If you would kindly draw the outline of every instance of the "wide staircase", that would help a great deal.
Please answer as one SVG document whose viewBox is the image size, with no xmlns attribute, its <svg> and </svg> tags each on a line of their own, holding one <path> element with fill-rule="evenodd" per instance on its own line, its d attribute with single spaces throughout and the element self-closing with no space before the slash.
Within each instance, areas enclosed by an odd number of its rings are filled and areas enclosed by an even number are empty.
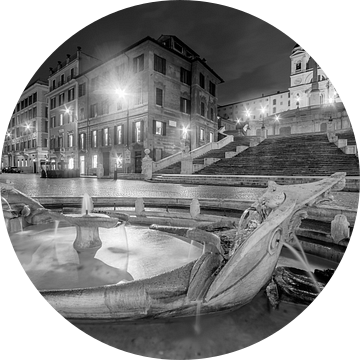
<svg viewBox="0 0 360 360">
<path fill-rule="evenodd" d="M 204 164 L 204 159 L 207 158 L 224 159 L 227 152 L 235 152 L 238 146 L 249 146 L 251 138 L 242 136 L 236 136 L 232 142 L 226 145 L 219 149 L 210 150 L 204 154 L 193 159 L 193 164 Z M 179 161 L 165 168 L 155 172 L 155 174 L 181 174 L 181 162 Z"/>
<path fill-rule="evenodd" d="M 202 175 L 253 175 L 276 176 L 327 176 L 337 172 L 346 172 L 348 176 L 359 176 L 359 162 L 357 157 L 353 154 L 346 154 L 333 143 L 330 143 L 325 133 L 319 134 L 304 134 L 267 138 L 257 146 L 251 147 L 237 155 L 231 158 L 225 158 L 215 163 L 204 168 L 196 173 Z M 356 140 L 352 132 L 340 134 L 340 136 L 349 137 L 349 141 Z"/>
<path fill-rule="evenodd" d="M 351 131 L 347 131 L 337 132 L 336 135 L 340 139 L 346 139 L 347 141 L 347 145 L 356 145 L 355 135 L 353 131 L 349 130 Z"/>
</svg>

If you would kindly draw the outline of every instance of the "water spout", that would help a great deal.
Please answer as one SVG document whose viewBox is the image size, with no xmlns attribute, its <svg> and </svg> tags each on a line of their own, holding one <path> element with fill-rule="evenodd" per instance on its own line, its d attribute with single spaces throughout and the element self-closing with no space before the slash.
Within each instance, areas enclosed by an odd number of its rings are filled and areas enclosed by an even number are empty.
<svg viewBox="0 0 360 360">
<path fill-rule="evenodd" d="M 305 269 L 303 270 L 307 271 L 318 293 L 322 292 L 321 291 L 321 290 L 314 276 L 314 275 L 310 269 L 307 259 L 306 260 L 301 256 L 299 254 L 294 247 L 289 244 L 285 242 L 284 241 L 284 246 L 288 248 L 297 259 L 301 262 Z M 306 259 L 306 256 L 304 252 L 305 257 Z"/>
<path fill-rule="evenodd" d="M 5 202 L 5 205 L 9 208 L 7 210 L 11 211 L 12 209 L 8 201 L 3 197 L 1 197 L 1 200 L 4 204 Z"/>
<path fill-rule="evenodd" d="M 83 215 L 88 214 L 88 213 L 93 211 L 94 208 L 92 199 L 89 194 L 85 193 L 83 196 L 82 200 L 82 204 L 81 213 Z"/>
</svg>

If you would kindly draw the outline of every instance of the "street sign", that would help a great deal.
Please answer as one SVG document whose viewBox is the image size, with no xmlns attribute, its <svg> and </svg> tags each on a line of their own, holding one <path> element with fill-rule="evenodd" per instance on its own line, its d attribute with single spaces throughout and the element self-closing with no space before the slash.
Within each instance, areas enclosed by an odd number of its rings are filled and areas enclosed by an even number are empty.
<svg viewBox="0 0 360 360">
<path fill-rule="evenodd" d="M 126 151 L 125 149 L 125 163 L 127 164 L 131 163 L 131 151 L 127 149 Z"/>
</svg>

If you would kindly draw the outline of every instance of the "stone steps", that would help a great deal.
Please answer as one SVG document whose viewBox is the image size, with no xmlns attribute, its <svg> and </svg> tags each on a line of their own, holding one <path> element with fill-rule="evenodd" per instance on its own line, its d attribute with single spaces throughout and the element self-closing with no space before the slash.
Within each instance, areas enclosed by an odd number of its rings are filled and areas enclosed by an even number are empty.
<svg viewBox="0 0 360 360">
<path fill-rule="evenodd" d="M 345 154 L 334 144 L 329 142 L 326 134 L 303 134 L 301 135 L 292 135 L 285 137 L 276 137 L 266 139 L 256 147 L 252 147 L 237 155 L 232 158 L 224 159 L 197 172 L 197 174 L 204 175 L 218 174 L 241 175 L 273 175 L 294 176 L 298 175 L 309 176 L 326 176 L 336 172 L 342 171 L 346 172 L 348 176 L 359 176 L 359 167 L 358 158 L 354 155 L 349 155 Z M 347 134 L 350 138 L 352 134 Z"/>
</svg>

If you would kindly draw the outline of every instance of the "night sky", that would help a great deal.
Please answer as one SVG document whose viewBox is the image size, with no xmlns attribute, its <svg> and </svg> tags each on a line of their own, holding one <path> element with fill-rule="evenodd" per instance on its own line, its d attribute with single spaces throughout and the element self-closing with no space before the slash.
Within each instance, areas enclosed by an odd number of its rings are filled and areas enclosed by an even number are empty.
<svg viewBox="0 0 360 360">
<path fill-rule="evenodd" d="M 253 16 L 239 10 L 224 6 L 202 2 L 184 1 L 165 1 L 135 6 L 109 15 L 89 25 L 66 41 L 43 63 L 30 82 L 40 78 L 47 81 L 49 67 L 56 67 L 58 60 L 64 61 L 67 54 L 75 54 L 77 46 L 82 46 L 82 51 L 103 60 L 147 36 L 157 39 L 161 34 L 171 34 L 179 38 L 202 57 L 206 59 L 209 65 L 225 82 L 219 86 L 219 104 L 223 105 L 285 90 L 289 88 L 290 62 L 289 56 L 296 42 L 271 25 Z"/>
</svg>

